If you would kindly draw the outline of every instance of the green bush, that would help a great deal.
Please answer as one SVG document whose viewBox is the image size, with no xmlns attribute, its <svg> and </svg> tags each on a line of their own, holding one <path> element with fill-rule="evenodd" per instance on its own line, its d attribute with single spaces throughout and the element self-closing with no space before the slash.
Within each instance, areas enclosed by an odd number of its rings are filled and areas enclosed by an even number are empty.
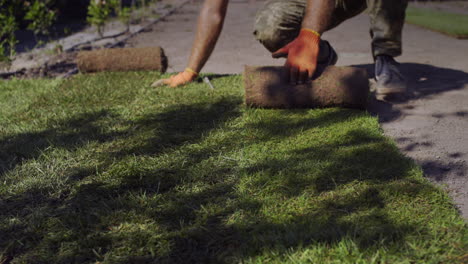
<svg viewBox="0 0 468 264">
<path fill-rule="evenodd" d="M 131 19 L 131 14 L 132 10 L 138 6 L 144 8 L 148 6 L 152 2 L 156 2 L 160 0 L 148 1 L 150 0 L 133 0 L 130 7 L 124 5 L 126 4 L 124 0 L 92 0 L 89 4 L 88 9 L 87 22 L 92 25 L 96 26 L 99 35 L 103 38 L 103 31 L 107 20 L 113 15 L 117 15 L 118 19 L 126 26 L 126 29 L 128 32 Z"/>
<path fill-rule="evenodd" d="M 102 37 L 105 24 L 109 17 L 115 15 L 126 26 L 128 32 L 131 19 L 132 10 L 138 7 L 144 7 L 153 2 L 157 2 L 160 0 L 133 0 L 131 1 L 119 0 L 28 0 L 0 0 L 0 61 L 12 60 L 15 55 L 15 47 L 18 41 L 15 37 L 15 31 L 19 29 L 24 29 L 31 30 L 36 37 L 40 35 L 49 35 L 51 28 L 57 19 L 71 16 L 75 19 L 85 18 L 88 23 L 97 27 L 99 35 Z M 87 12 L 81 11 L 87 7 Z"/>
<path fill-rule="evenodd" d="M 47 35 L 49 34 L 49 29 L 55 21 L 56 17 L 56 12 L 50 9 L 45 2 L 43 2 L 36 0 L 33 4 L 28 7 L 28 11 L 23 19 L 30 21 L 30 22 L 27 28 L 32 31 L 33 31 L 36 36 L 40 34 Z"/>
<path fill-rule="evenodd" d="M 0 5 L 2 11 L 0 14 L 0 61 L 9 61 L 14 57 L 15 53 L 15 46 L 17 42 L 16 38 L 14 33 L 17 28 L 17 23 L 15 17 L 13 13 L 14 12 L 13 8 L 7 8 L 3 9 L 3 5 L 6 0 L 0 0 Z"/>
<path fill-rule="evenodd" d="M 35 0 L 34 2 L 26 1 L 0 0 L 0 61 L 5 61 L 12 60 L 15 55 L 15 47 L 18 41 L 15 36 L 15 31 L 21 27 L 21 25 L 26 24 L 26 28 L 34 32 L 35 36 L 42 34 L 45 35 L 49 34 L 49 29 L 56 19 L 56 11 L 52 7 L 56 0 Z"/>
<path fill-rule="evenodd" d="M 102 37 L 103 37 L 103 32 L 105 24 L 111 13 L 115 8 L 116 6 L 115 5 L 116 1 L 96 0 L 92 0 L 94 1 L 91 1 L 88 8 L 88 12 L 87 21 L 88 23 L 97 27 L 98 34 Z"/>
</svg>

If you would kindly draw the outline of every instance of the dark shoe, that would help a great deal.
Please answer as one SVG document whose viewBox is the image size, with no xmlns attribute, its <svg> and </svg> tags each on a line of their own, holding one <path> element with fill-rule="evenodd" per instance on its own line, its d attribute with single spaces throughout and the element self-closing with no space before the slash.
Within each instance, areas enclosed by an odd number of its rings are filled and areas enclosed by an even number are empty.
<svg viewBox="0 0 468 264">
<path fill-rule="evenodd" d="M 320 52 L 319 57 L 317 63 L 317 68 L 315 73 L 314 74 L 313 79 L 315 79 L 322 74 L 325 69 L 329 66 L 331 65 L 335 65 L 338 59 L 338 56 L 336 52 L 333 48 L 329 43 L 329 42 L 325 40 L 321 40 L 320 45 Z"/>
<path fill-rule="evenodd" d="M 376 91 L 377 95 L 401 94 L 406 93 L 407 87 L 406 79 L 401 72 L 399 67 L 399 63 L 395 61 L 393 57 L 386 55 L 380 55 L 376 56 L 375 63 L 375 77 L 377 82 Z"/>
</svg>

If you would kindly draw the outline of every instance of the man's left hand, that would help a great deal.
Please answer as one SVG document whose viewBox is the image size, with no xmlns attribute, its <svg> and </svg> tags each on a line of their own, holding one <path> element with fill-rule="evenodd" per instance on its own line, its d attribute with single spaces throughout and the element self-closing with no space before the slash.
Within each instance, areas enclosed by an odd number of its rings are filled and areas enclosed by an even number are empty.
<svg viewBox="0 0 468 264">
<path fill-rule="evenodd" d="M 188 83 L 193 81 L 197 76 L 198 74 L 192 70 L 191 71 L 188 67 L 186 70 L 170 77 L 171 78 L 159 80 L 155 82 L 150 86 L 155 87 L 162 86 L 166 85 L 174 88 Z"/>
</svg>

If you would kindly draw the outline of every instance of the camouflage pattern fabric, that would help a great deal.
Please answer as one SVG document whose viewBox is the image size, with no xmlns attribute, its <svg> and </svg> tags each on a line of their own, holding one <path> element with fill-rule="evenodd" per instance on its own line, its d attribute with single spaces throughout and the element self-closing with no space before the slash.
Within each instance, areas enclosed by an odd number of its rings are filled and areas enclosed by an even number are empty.
<svg viewBox="0 0 468 264">
<path fill-rule="evenodd" d="M 407 0 L 336 0 L 336 3 L 329 30 L 337 26 L 346 20 L 361 13 L 367 9 L 370 17 L 370 32 L 372 40 L 372 51 L 374 56 L 381 55 L 389 55 L 395 57 L 401 54 L 401 38 L 405 17 L 405 12 L 407 5 Z M 254 32 L 255 37 L 271 52 L 276 51 L 296 38 L 299 33 L 304 15 L 306 5 L 308 0 L 268 0 L 257 14 L 255 21 Z"/>
</svg>

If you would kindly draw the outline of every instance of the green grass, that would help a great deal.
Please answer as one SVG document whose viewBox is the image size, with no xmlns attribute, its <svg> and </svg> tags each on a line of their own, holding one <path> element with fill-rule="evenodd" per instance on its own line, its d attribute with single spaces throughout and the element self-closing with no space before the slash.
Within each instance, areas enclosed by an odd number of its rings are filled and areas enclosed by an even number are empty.
<svg viewBox="0 0 468 264">
<path fill-rule="evenodd" d="M 467 260 L 467 227 L 445 193 L 424 179 L 420 168 L 400 153 L 393 142 L 383 136 L 376 118 L 363 111 L 338 109 L 294 110 L 265 110 L 244 108 L 241 76 L 214 78 L 214 91 L 201 82 L 180 89 L 148 87 L 158 73 L 138 73 L 81 75 L 69 80 L 16 80 L 0 83 L 0 263 L 349 263 L 460 263 Z"/>
<path fill-rule="evenodd" d="M 440 11 L 423 8 L 408 7 L 406 15 L 406 21 L 410 23 L 435 31 L 457 38 L 464 39 L 468 38 L 468 15 L 456 14 Z"/>
</svg>

